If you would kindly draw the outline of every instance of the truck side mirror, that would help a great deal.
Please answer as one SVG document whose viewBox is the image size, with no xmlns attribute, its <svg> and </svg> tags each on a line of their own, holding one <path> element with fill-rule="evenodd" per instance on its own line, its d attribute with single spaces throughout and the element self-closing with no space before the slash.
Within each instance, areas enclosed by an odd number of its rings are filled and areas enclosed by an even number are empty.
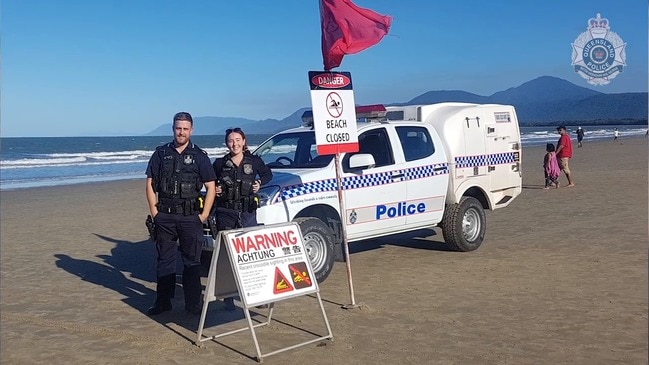
<svg viewBox="0 0 649 365">
<path fill-rule="evenodd" d="M 373 155 L 364 153 L 350 155 L 349 164 L 350 169 L 359 169 L 372 168 L 376 165 Z"/>
</svg>

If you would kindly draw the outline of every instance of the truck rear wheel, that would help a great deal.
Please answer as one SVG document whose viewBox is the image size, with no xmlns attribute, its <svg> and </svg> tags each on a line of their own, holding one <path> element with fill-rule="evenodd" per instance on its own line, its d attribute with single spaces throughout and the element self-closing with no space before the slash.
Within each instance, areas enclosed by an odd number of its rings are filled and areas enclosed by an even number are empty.
<svg viewBox="0 0 649 365">
<path fill-rule="evenodd" d="M 442 232 L 446 243 L 451 249 L 464 252 L 473 251 L 480 247 L 483 241 L 486 229 L 486 218 L 484 210 L 482 206 L 478 200 L 472 197 L 463 197 L 458 204 L 448 205 L 442 223 Z"/>
<path fill-rule="evenodd" d="M 318 218 L 309 217 L 297 218 L 293 220 L 299 225 L 303 238 L 303 243 L 309 260 L 310 260 L 317 282 L 320 283 L 326 279 L 332 271 L 334 262 L 334 242 L 333 235 L 330 228 Z"/>
</svg>

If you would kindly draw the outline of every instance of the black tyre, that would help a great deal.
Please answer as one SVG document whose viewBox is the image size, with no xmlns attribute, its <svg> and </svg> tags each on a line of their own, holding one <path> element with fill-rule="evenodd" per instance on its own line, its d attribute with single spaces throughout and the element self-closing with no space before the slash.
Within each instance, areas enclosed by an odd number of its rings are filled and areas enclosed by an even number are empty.
<svg viewBox="0 0 649 365">
<path fill-rule="evenodd" d="M 473 251 L 479 248 L 483 241 L 486 229 L 486 218 L 484 210 L 482 206 L 478 200 L 472 197 L 463 197 L 458 204 L 448 205 L 441 225 L 444 238 L 446 243 L 451 249 L 464 252 Z"/>
<path fill-rule="evenodd" d="M 333 235 L 330 228 L 318 218 L 309 217 L 297 218 L 294 221 L 299 225 L 303 238 L 304 246 L 314 272 L 317 282 L 322 283 L 329 275 L 333 269 L 334 259 L 334 242 Z"/>
</svg>

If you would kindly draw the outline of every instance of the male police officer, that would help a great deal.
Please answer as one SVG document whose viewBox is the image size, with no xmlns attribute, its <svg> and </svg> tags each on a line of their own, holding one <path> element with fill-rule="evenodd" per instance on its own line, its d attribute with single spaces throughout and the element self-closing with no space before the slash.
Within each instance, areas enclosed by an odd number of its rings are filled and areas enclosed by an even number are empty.
<svg viewBox="0 0 649 365">
<path fill-rule="evenodd" d="M 201 294 L 200 265 L 203 237 L 202 225 L 207 219 L 214 201 L 216 176 L 207 153 L 189 141 L 193 130 L 193 121 L 190 113 L 180 112 L 173 117 L 173 127 L 174 141 L 157 148 L 149 161 L 147 169 L 146 194 L 150 212 L 155 222 L 155 237 L 157 253 L 157 298 L 154 305 L 146 313 L 153 316 L 172 309 L 171 300 L 174 296 L 176 280 L 176 260 L 178 239 L 184 267 L 182 280 L 185 297 L 185 310 L 192 315 L 199 314 L 201 310 L 200 298 Z M 206 195 L 201 207 L 200 192 L 204 184 L 206 189 Z"/>
</svg>

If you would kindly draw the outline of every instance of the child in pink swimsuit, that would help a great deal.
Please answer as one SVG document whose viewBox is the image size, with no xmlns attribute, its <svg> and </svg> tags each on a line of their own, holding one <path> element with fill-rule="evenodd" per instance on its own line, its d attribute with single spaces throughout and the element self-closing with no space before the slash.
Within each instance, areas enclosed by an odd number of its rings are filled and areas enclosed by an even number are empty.
<svg viewBox="0 0 649 365">
<path fill-rule="evenodd" d="M 544 189 L 548 189 L 553 185 L 557 188 L 559 187 L 558 176 L 559 178 L 560 170 L 557 160 L 554 145 L 551 143 L 546 143 L 546 152 L 543 163 L 545 179 L 545 185 Z"/>
</svg>

